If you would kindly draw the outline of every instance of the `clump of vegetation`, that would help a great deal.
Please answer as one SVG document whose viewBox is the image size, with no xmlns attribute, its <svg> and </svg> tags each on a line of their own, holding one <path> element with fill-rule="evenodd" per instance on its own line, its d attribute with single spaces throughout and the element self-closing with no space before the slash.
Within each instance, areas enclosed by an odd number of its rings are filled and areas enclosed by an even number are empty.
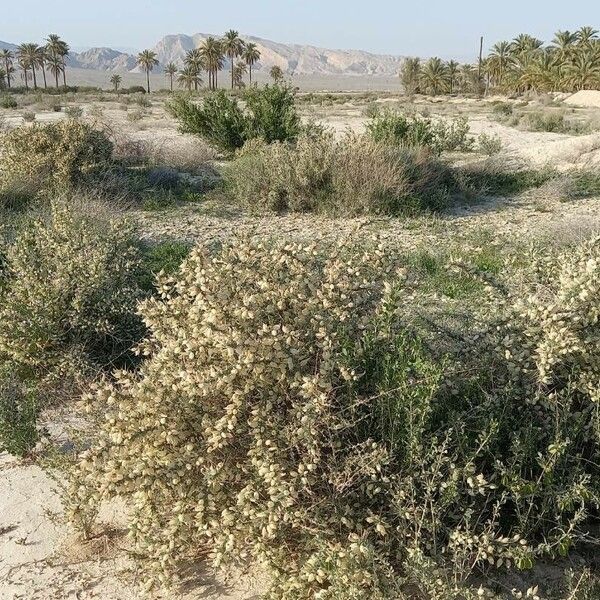
<svg viewBox="0 0 600 600">
<path fill-rule="evenodd" d="M 64 110 L 65 113 L 69 119 L 78 119 L 82 117 L 83 115 L 83 108 L 79 106 L 67 106 Z"/>
<path fill-rule="evenodd" d="M 277 142 L 270 145 L 260 141 L 246 145 L 227 170 L 225 177 L 228 188 L 237 201 L 252 210 L 312 212 L 351 216 L 367 214 L 399 215 L 422 210 L 440 209 L 447 204 L 451 183 L 448 169 L 436 160 L 427 149 L 396 146 L 378 143 L 365 137 L 347 136 L 339 141 L 327 134 L 314 136 L 301 136 L 295 144 Z"/>
<path fill-rule="evenodd" d="M 24 111 L 21 115 L 22 118 L 25 123 L 32 123 L 35 121 L 36 117 L 34 112 L 30 111 Z"/>
<path fill-rule="evenodd" d="M 283 85 L 268 85 L 260 89 L 256 88 L 249 89 L 244 95 L 245 108 L 235 99 L 222 90 L 212 93 L 204 98 L 200 106 L 182 96 L 175 98 L 169 105 L 169 110 L 179 121 L 181 131 L 201 136 L 224 152 L 230 152 L 242 147 L 246 141 L 259 137 L 269 142 L 290 140 L 296 138 L 300 131 L 300 120 L 295 107 L 295 93 L 290 87 Z"/>
<path fill-rule="evenodd" d="M 12 181 L 24 181 L 35 182 L 40 187 L 47 185 L 54 187 L 70 186 L 80 182 L 86 177 L 103 170 L 110 161 L 112 153 L 112 144 L 103 132 L 93 129 L 90 125 L 74 120 L 69 120 L 45 125 L 36 124 L 30 127 L 17 127 L 6 133 L 0 141 L 0 187 L 7 185 Z"/>
<path fill-rule="evenodd" d="M 541 287 L 492 301 L 493 322 L 478 335 L 454 340 L 453 350 L 442 357 L 422 343 L 402 318 L 402 306 L 416 300 L 408 272 L 400 271 L 385 247 L 348 244 L 342 247 L 236 241 L 217 250 L 195 249 L 175 277 L 165 276 L 159 281 L 160 298 L 147 301 L 141 310 L 152 332 L 139 350 L 149 357 L 138 374 L 118 372 L 114 381 L 99 384 L 86 400 L 107 411 L 96 445 L 82 453 L 71 491 L 71 518 L 85 521 L 102 500 L 119 496 L 131 503 L 130 526 L 137 556 L 146 560 L 148 586 L 171 580 L 180 561 L 207 545 L 215 566 L 245 557 L 269 568 L 272 598 L 392 599 L 407 594 L 440 598 L 494 596 L 492 589 L 470 587 L 474 569 L 528 569 L 542 556 L 565 556 L 578 545 L 595 539 L 589 526 L 599 502 L 600 422 L 598 418 L 598 299 L 600 295 L 600 240 L 589 241 L 552 262 L 535 264 Z"/>
<path fill-rule="evenodd" d="M 502 143 L 501 138 L 497 135 L 489 135 L 485 133 L 481 133 L 477 140 L 478 150 L 483 154 L 488 156 L 492 156 L 499 153 L 502 149 Z"/>
<path fill-rule="evenodd" d="M 1 97 L 0 98 L 0 108 L 9 109 L 13 109 L 17 108 L 18 105 L 16 100 L 12 95 L 6 94 Z"/>
<path fill-rule="evenodd" d="M 466 151 L 471 150 L 474 142 L 473 138 L 469 136 L 469 126 L 467 120 L 462 116 L 448 123 L 443 120 L 434 121 L 430 118 L 417 115 L 407 115 L 389 110 L 378 112 L 367 125 L 367 130 L 372 139 L 382 143 L 426 147 L 438 153 L 457 150 Z"/>
<path fill-rule="evenodd" d="M 24 382 L 20 381 L 9 363 L 0 363 L 0 452 L 7 452 L 15 456 L 24 457 L 32 451 L 39 439 L 37 423 L 39 408 L 34 390 L 28 388 Z"/>
<path fill-rule="evenodd" d="M 0 356 L 5 356 L 25 374 L 43 378 L 56 373 L 71 374 L 75 371 L 126 363 L 131 344 L 140 337 L 143 328 L 135 313 L 136 303 L 141 296 L 138 284 L 140 260 L 129 228 L 117 221 L 98 218 L 89 205 L 83 210 L 73 201 L 54 201 L 49 212 L 24 225 L 6 251 L 4 283 L 0 292 Z"/>
</svg>

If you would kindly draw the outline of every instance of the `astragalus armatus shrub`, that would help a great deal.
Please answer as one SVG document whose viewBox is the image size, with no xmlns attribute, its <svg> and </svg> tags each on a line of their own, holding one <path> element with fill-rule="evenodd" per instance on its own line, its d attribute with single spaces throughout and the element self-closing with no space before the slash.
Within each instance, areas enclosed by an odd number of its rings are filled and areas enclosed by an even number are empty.
<svg viewBox="0 0 600 600">
<path fill-rule="evenodd" d="M 102 501 L 117 496 L 127 499 L 131 509 L 129 527 L 136 555 L 147 560 L 147 586 L 173 581 L 180 560 L 208 553 L 215 565 L 238 560 L 261 563 L 271 578 L 268 598 L 300 600 L 315 598 L 333 600 L 411 597 L 410 589 L 430 598 L 475 598 L 468 579 L 476 570 L 530 568 L 538 557 L 563 554 L 586 537 L 585 529 L 597 498 L 593 476 L 598 463 L 597 444 L 579 419 L 575 405 L 550 413 L 529 400 L 537 389 L 534 346 L 527 342 L 532 368 L 522 376 L 504 347 L 511 338 L 530 339 L 527 322 L 516 317 L 515 302 L 495 308 L 513 312 L 511 319 L 482 342 L 490 361 L 478 360 L 474 373 L 465 349 L 456 365 L 420 345 L 401 318 L 419 300 L 408 274 L 395 270 L 393 251 L 377 245 L 320 246 L 236 240 L 217 250 L 195 249 L 175 276 L 159 278 L 161 296 L 146 301 L 140 309 L 150 334 L 139 350 L 146 358 L 138 373 L 116 372 L 114 379 L 97 385 L 85 399 L 93 412 L 106 412 L 96 442 L 83 454 L 73 477 L 68 509 L 74 522 L 86 525 Z"/>
<path fill-rule="evenodd" d="M 266 563 L 272 571 L 275 597 L 297 597 L 327 587 L 328 571 L 345 572 L 343 587 L 350 593 L 375 593 L 374 570 L 387 575 L 386 561 L 380 562 L 369 538 L 378 526 L 377 508 L 387 484 L 381 474 L 388 459 L 387 452 L 356 424 L 365 408 L 352 389 L 354 348 L 377 306 L 383 290 L 384 258 L 380 248 L 344 253 L 337 247 L 327 259 L 312 245 L 269 245 L 240 241 L 212 254 L 201 248 L 194 250 L 176 277 L 160 280 L 161 297 L 144 302 L 141 312 L 152 336 L 139 349 L 148 358 L 138 375 L 123 372 L 116 375 L 116 382 L 100 385 L 88 399 L 92 406 L 105 405 L 107 412 L 101 441 L 84 455 L 78 472 L 80 485 L 72 497 L 81 499 L 72 516 L 77 519 L 102 499 L 116 495 L 129 496 L 134 510 L 130 526 L 136 550 L 148 557 L 157 569 L 147 583 L 165 580 L 180 558 L 208 546 L 216 566 L 228 559 L 251 558 Z"/>
</svg>

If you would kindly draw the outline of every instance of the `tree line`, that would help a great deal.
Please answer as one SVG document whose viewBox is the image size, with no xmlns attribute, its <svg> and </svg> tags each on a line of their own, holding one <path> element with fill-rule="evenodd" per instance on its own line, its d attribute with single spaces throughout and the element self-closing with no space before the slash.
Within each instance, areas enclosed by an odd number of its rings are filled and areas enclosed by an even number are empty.
<svg viewBox="0 0 600 600">
<path fill-rule="evenodd" d="M 38 89 L 39 85 L 38 76 L 42 75 L 44 88 L 48 88 L 47 73 L 53 75 L 56 88 L 59 88 L 59 80 L 62 80 L 63 87 L 67 87 L 66 74 L 66 60 L 70 51 L 69 45 L 56 34 L 50 34 L 42 46 L 35 43 L 21 43 L 14 52 L 7 49 L 0 49 L 0 84 L 9 88 L 13 87 L 18 73 L 27 90 L 32 85 L 34 89 Z"/>
<path fill-rule="evenodd" d="M 504 93 L 521 93 L 531 90 L 539 92 L 574 92 L 579 90 L 600 88 L 600 41 L 597 30 L 587 25 L 574 32 L 558 30 L 550 44 L 545 45 L 543 41 L 528 34 L 521 34 L 511 41 L 502 41 L 495 44 L 488 55 L 475 64 L 460 64 L 455 60 L 445 61 L 437 57 L 424 61 L 418 58 L 407 58 L 403 63 L 400 74 L 400 79 L 407 94 L 424 93 L 435 95 L 447 93 L 486 93 L 492 91 Z"/>
<path fill-rule="evenodd" d="M 260 60 L 261 54 L 256 44 L 242 40 L 236 30 L 228 30 L 221 39 L 210 35 L 200 46 L 187 52 L 183 62 L 183 68 L 179 69 L 175 63 L 169 62 L 164 68 L 164 72 L 170 81 L 170 89 L 173 90 L 175 76 L 180 86 L 190 90 L 197 90 L 203 82 L 202 73 L 207 73 L 208 85 L 209 89 L 213 90 L 218 87 L 218 74 L 224 67 L 226 58 L 230 59 L 231 89 L 242 87 L 244 83 L 244 76 L 247 72 L 249 76 L 249 83 L 252 84 L 252 68 Z M 147 88 L 150 93 L 150 74 L 159 63 L 156 52 L 149 50 L 141 51 L 137 58 L 138 65 L 144 70 L 147 76 Z M 111 81 L 117 90 L 121 80 L 119 75 L 111 77 Z"/>
</svg>

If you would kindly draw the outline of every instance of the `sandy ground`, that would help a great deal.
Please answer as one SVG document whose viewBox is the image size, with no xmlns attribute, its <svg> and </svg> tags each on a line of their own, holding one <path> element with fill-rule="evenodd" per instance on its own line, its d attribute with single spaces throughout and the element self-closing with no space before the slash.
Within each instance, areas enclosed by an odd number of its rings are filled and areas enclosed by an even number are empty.
<svg viewBox="0 0 600 600">
<path fill-rule="evenodd" d="M 105 526 L 93 543 L 81 544 L 63 522 L 60 501 L 52 481 L 38 466 L 0 455 L 0 600 L 24 599 L 28 600 L 100 598 L 104 600 L 132 600 L 139 597 L 135 570 L 126 552 L 126 540 L 114 512 L 107 511 Z M 550 186 L 511 198 L 496 198 L 471 206 L 458 207 L 446 215 L 416 220 L 378 219 L 335 220 L 303 215 L 258 218 L 242 214 L 234 207 L 212 206 L 209 202 L 187 205 L 174 211 L 133 213 L 148 240 L 171 238 L 199 241 L 225 238 L 240 233 L 269 237 L 274 231 L 289 237 L 334 239 L 359 230 L 368 234 L 373 232 L 407 247 L 423 244 L 434 245 L 466 232 L 487 229 L 499 235 L 535 236 L 542 235 L 557 239 L 582 236 L 600 230 L 600 198 L 564 203 Z M 491 116 L 490 101 L 458 99 L 417 99 L 412 108 L 424 109 L 434 116 L 467 115 L 473 135 L 485 134 L 498 136 L 503 144 L 498 160 L 526 161 L 536 166 L 550 165 L 562 170 L 600 165 L 600 133 L 578 136 L 550 133 L 525 132 L 497 123 Z M 85 117 L 102 121 L 121 136 L 158 145 L 174 146 L 184 153 L 198 151 L 198 141 L 177 133 L 176 124 L 166 115 L 161 97 L 152 97 L 153 106 L 144 110 L 141 118 L 134 122 L 127 116 L 136 106 L 125 107 L 114 100 L 86 102 L 74 97 L 69 103 L 84 106 Z M 262 587 L 261 580 L 236 572 L 223 580 L 206 573 L 191 579 L 179 599 L 243 600 L 258 599 Z M 302 107 L 306 117 L 313 117 L 338 132 L 364 130 L 366 102 L 349 96 L 347 101 L 325 106 L 319 103 Z M 33 106 L 38 121 L 45 122 L 65 118 L 64 114 Z M 19 111 L 0 110 L 0 115 L 10 127 L 23 122 Z M 578 108 L 571 109 L 582 118 L 599 118 L 600 108 Z M 381 105 L 404 107 L 407 101 L 399 97 L 384 96 Z"/>
<path fill-rule="evenodd" d="M 23 464 L 4 454 L 0 454 L 0 600 L 90 600 L 136 600 L 143 597 L 138 584 L 140 580 L 126 552 L 127 542 L 117 506 L 103 511 L 97 536 L 87 544 L 80 541 L 63 521 L 61 502 L 54 483 L 42 469 L 33 464 Z M 234 572 L 216 577 L 208 572 L 190 574 L 184 582 L 182 592 L 156 594 L 155 598 L 165 598 L 217 600 L 257 600 L 264 585 L 259 578 L 240 572 Z"/>
</svg>

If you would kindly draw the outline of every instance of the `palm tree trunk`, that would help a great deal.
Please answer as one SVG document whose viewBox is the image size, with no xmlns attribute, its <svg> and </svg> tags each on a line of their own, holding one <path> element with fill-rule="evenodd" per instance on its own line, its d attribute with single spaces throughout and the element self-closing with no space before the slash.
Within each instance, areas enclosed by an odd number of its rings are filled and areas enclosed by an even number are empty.
<svg viewBox="0 0 600 600">
<path fill-rule="evenodd" d="M 252 63 L 250 63 L 249 66 L 249 84 L 251 87 L 252 83 Z"/>
<path fill-rule="evenodd" d="M 41 67 L 42 69 L 44 85 L 44 88 L 47 89 L 47 80 L 46 76 L 45 63 L 42 63 Z"/>
<path fill-rule="evenodd" d="M 60 88 L 59 87 L 59 80 L 58 75 L 59 77 L 59 73 L 58 69 L 54 72 L 55 78 L 56 89 Z"/>
<path fill-rule="evenodd" d="M 36 71 L 35 66 L 32 65 L 33 78 L 34 88 L 36 91 L 37 89 L 37 84 Z"/>
<path fill-rule="evenodd" d="M 172 93 L 173 89 L 173 74 L 170 74 L 170 90 Z"/>
<path fill-rule="evenodd" d="M 63 57 L 62 65 L 63 83 L 65 89 L 65 91 L 67 87 L 66 76 L 66 64 L 64 59 Z"/>
<path fill-rule="evenodd" d="M 24 74 L 26 90 L 28 91 L 29 90 L 28 75 L 28 70 L 24 69 Z"/>
<path fill-rule="evenodd" d="M 234 87 L 234 58 L 232 55 L 231 60 L 231 88 L 233 91 Z"/>
<path fill-rule="evenodd" d="M 146 71 L 147 77 L 147 91 L 149 95 L 150 93 L 150 81 L 149 77 L 150 71 L 147 67 Z"/>
<path fill-rule="evenodd" d="M 12 88 L 11 87 L 11 79 L 10 74 L 9 63 L 8 58 L 5 59 L 6 75 L 8 89 Z"/>
</svg>

